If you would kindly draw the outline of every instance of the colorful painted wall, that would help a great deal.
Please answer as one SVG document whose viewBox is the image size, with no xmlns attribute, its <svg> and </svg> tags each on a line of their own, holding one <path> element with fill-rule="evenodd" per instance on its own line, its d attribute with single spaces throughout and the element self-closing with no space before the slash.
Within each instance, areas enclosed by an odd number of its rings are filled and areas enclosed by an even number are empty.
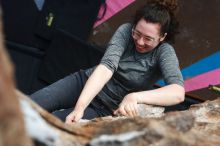
<svg viewBox="0 0 220 146">
<path fill-rule="evenodd" d="M 209 84 L 219 86 L 220 84 L 220 53 L 219 49 L 220 37 L 220 0 L 179 0 L 180 11 L 178 17 L 180 21 L 180 30 L 181 32 L 178 36 L 176 40 L 175 47 L 178 58 L 179 58 L 181 70 L 185 81 L 185 88 L 188 94 L 206 100 L 215 98 L 220 97 L 220 93 L 208 89 Z M 130 21 L 136 10 L 138 8 L 144 4 L 146 0 L 126 0 L 119 4 L 119 1 L 114 0 L 107 4 L 109 9 L 106 10 L 111 12 L 107 14 L 108 18 L 99 23 L 98 25 L 96 24 L 93 32 L 90 38 L 90 42 L 94 43 L 98 45 L 105 46 L 117 27 L 122 23 Z M 115 9 L 115 11 L 111 11 Z"/>
</svg>

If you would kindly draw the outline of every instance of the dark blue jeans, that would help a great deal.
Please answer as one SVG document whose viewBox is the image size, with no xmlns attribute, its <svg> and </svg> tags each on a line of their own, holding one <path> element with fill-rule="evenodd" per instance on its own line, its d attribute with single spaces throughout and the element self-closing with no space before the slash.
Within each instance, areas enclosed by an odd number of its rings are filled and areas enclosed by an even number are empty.
<svg viewBox="0 0 220 146">
<path fill-rule="evenodd" d="M 82 70 L 78 72 L 77 72 L 66 77 L 36 92 L 31 95 L 31 99 L 33 100 L 46 110 L 52 113 L 59 118 L 64 121 L 66 117 L 73 109 L 84 86 L 88 78 L 85 73 L 86 72 Z M 92 119 L 96 117 L 104 116 L 112 114 L 111 113 L 111 111 L 110 111 L 104 107 L 98 98 L 95 97 L 89 106 L 85 109 L 83 119 Z M 105 114 L 103 114 L 103 111 L 106 111 Z"/>
</svg>

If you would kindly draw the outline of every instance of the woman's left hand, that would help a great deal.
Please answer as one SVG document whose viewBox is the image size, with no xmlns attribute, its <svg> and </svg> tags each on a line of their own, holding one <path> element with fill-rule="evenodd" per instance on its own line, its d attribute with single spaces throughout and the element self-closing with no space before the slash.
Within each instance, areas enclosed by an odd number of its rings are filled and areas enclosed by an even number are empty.
<svg viewBox="0 0 220 146">
<path fill-rule="evenodd" d="M 126 95 L 119 106 L 119 108 L 114 111 L 114 115 L 118 116 L 117 115 L 123 116 L 132 117 L 138 116 L 138 97 L 137 97 L 138 95 L 134 93 L 129 93 L 131 94 Z"/>
</svg>

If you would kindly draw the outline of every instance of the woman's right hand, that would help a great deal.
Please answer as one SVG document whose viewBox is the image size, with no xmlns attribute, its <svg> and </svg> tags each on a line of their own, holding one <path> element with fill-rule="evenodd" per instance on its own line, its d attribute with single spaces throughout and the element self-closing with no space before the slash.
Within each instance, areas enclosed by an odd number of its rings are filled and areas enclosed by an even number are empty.
<svg viewBox="0 0 220 146">
<path fill-rule="evenodd" d="M 76 111 L 78 110 L 73 110 L 66 118 L 65 123 L 70 124 L 72 124 L 79 121 L 83 116 L 84 112 L 85 111 L 81 110 Z"/>
</svg>

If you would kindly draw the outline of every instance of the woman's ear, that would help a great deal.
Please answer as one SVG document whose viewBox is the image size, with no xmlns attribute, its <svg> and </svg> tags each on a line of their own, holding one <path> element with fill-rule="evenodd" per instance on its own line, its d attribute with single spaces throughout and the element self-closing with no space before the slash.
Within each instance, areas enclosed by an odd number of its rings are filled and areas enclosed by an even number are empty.
<svg viewBox="0 0 220 146">
<path fill-rule="evenodd" d="M 167 34 L 166 32 L 160 39 L 160 43 L 161 42 L 166 38 Z"/>
</svg>

